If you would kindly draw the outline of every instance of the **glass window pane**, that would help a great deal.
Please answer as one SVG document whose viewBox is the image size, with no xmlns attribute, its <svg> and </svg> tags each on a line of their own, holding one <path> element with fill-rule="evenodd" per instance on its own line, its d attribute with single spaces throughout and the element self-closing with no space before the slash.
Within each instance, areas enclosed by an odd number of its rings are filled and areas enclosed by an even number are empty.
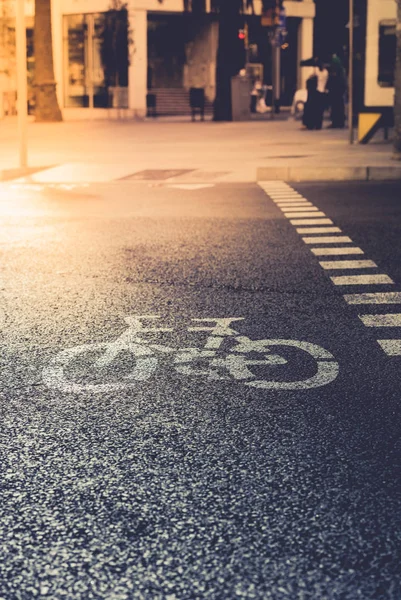
<svg viewBox="0 0 401 600">
<path fill-rule="evenodd" d="M 65 74 L 65 107 L 85 107 L 89 106 L 88 73 L 87 64 L 88 57 L 87 48 L 88 43 L 87 36 L 88 29 L 86 15 L 69 15 L 64 18 L 64 28 Z"/>
<path fill-rule="evenodd" d="M 381 87 L 393 87 L 394 85 L 396 54 L 396 23 L 392 20 L 380 21 L 379 32 L 379 73 L 378 82 Z"/>
</svg>

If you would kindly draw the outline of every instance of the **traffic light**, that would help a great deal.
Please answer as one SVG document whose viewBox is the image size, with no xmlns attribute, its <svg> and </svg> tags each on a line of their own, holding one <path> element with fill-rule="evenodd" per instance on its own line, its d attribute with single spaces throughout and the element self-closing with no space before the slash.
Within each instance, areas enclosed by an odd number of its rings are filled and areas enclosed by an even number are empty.
<svg viewBox="0 0 401 600">
<path fill-rule="evenodd" d="M 249 24 L 245 23 L 244 27 L 238 30 L 238 39 L 244 43 L 245 48 L 248 48 L 249 42 L 249 32 L 248 25 Z"/>
</svg>

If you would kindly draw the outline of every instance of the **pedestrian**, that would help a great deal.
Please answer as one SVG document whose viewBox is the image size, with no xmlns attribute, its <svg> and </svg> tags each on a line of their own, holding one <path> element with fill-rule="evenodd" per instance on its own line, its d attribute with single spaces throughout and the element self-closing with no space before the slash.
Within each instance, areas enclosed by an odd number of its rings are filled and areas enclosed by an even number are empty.
<svg viewBox="0 0 401 600">
<path fill-rule="evenodd" d="M 257 111 L 257 103 L 261 92 L 262 86 L 259 75 L 257 76 L 254 82 L 254 84 L 251 93 L 251 113 L 256 113 Z"/>
<path fill-rule="evenodd" d="M 326 101 L 326 89 L 329 73 L 320 60 L 317 58 L 314 60 L 315 64 L 311 76 L 308 78 L 307 83 L 308 98 L 305 104 L 303 121 L 303 125 L 310 130 L 318 130 L 322 129 L 323 118 Z"/>
<path fill-rule="evenodd" d="M 330 128 L 344 128 L 345 124 L 345 102 L 344 98 L 347 86 L 345 71 L 338 56 L 334 54 L 332 58 L 330 69 L 330 74 L 327 86 L 329 95 L 329 102 L 331 109 L 331 123 Z"/>
</svg>

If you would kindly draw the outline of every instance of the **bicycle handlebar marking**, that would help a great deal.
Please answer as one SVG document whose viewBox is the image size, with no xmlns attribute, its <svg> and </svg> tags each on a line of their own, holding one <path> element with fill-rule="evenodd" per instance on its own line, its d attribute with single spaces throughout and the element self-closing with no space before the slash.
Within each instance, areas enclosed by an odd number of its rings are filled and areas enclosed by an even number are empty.
<svg viewBox="0 0 401 600">
<path fill-rule="evenodd" d="M 124 318 L 129 327 L 115 341 L 81 345 L 61 351 L 43 371 L 43 381 L 50 388 L 70 393 L 96 393 L 125 390 L 137 387 L 139 382 L 148 381 L 155 373 L 159 364 L 158 354 L 173 355 L 172 366 L 178 374 L 205 378 L 209 380 L 236 381 L 253 388 L 268 390 L 303 390 L 321 387 L 333 382 L 339 374 L 339 366 L 332 354 L 318 345 L 303 341 L 280 339 L 268 339 L 252 340 L 231 328 L 232 323 L 245 320 L 241 318 L 222 318 L 192 319 L 196 326 L 187 327 L 188 333 L 208 333 L 207 340 L 201 348 L 195 347 L 173 348 L 147 338 L 149 334 L 172 333 L 175 329 L 166 327 L 147 327 L 142 321 L 154 321 L 161 318 L 157 315 L 137 315 Z M 123 376 L 123 381 L 112 383 L 102 383 L 82 384 L 69 380 L 65 372 L 78 358 L 100 352 L 104 353 L 93 362 L 93 367 L 100 372 L 116 362 L 121 352 L 131 353 L 135 359 L 135 365 L 128 375 Z M 287 365 L 289 361 L 282 356 L 272 353 L 272 347 L 292 347 L 307 354 L 316 361 L 317 369 L 315 375 L 298 381 L 278 381 L 260 378 L 254 372 L 254 368 L 265 368 Z M 224 350 L 224 345 L 232 347 Z"/>
</svg>

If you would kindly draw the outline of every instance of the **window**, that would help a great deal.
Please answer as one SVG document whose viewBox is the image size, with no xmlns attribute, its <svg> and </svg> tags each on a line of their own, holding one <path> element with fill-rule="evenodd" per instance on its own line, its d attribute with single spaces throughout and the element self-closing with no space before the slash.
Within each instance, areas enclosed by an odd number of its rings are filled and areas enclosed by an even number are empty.
<svg viewBox="0 0 401 600">
<path fill-rule="evenodd" d="M 396 56 L 396 22 L 393 20 L 382 20 L 379 25 L 379 69 L 378 82 L 380 87 L 394 87 L 394 80 Z"/>
<path fill-rule="evenodd" d="M 125 43 L 127 59 L 118 70 L 118 77 L 110 78 L 110 59 L 106 58 L 111 54 L 101 50 L 110 45 L 110 17 L 106 20 L 106 13 L 70 15 L 64 17 L 64 59 L 65 107 L 87 107 L 104 108 L 109 106 L 109 86 L 116 85 L 115 79 L 121 87 L 128 85 L 128 42 Z M 127 101 L 127 93 L 124 97 L 120 94 L 119 98 L 125 98 L 124 107 Z"/>
</svg>

